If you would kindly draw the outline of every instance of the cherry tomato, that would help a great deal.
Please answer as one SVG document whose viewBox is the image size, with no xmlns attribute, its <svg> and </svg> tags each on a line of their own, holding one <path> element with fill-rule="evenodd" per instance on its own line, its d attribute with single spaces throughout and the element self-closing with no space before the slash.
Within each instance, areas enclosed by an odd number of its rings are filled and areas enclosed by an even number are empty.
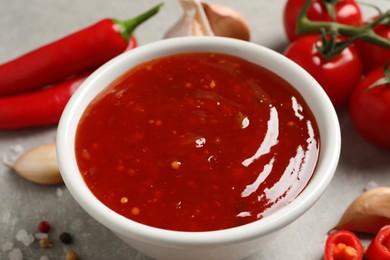
<svg viewBox="0 0 390 260">
<path fill-rule="evenodd" d="M 368 141 L 378 146 L 386 148 L 390 148 L 390 84 L 384 84 L 369 88 L 374 83 L 379 79 L 384 78 L 384 68 L 377 68 L 371 72 L 358 84 L 351 97 L 349 106 L 352 124 L 353 123 L 359 133 Z"/>
<path fill-rule="evenodd" d="M 362 41 L 357 41 L 356 46 L 361 56 L 364 66 L 364 72 L 367 73 L 381 66 L 384 66 L 387 61 L 390 60 L 390 50 L 380 46 Z M 374 27 L 374 31 L 380 36 L 386 39 L 390 40 L 390 25 L 384 24 L 380 24 Z"/>
<path fill-rule="evenodd" d="M 361 10 L 359 6 L 355 0 L 342 0 L 336 4 L 336 22 L 349 25 L 358 25 L 362 23 L 362 14 Z M 296 23 L 297 17 L 301 9 L 304 4 L 305 0 L 288 0 L 285 6 L 284 10 L 283 19 L 285 31 L 289 40 L 292 41 L 298 38 L 298 36 L 296 33 Z M 315 21 L 331 21 L 331 18 L 326 8 L 323 0 L 313 0 L 311 5 L 307 14 L 308 19 Z"/>
<path fill-rule="evenodd" d="M 325 246 L 324 256 L 324 260 L 361 260 L 363 256 L 363 250 L 364 252 L 363 246 L 358 237 L 353 233 L 349 231 L 345 230 L 338 230 L 330 235 L 327 239 Z"/>
<path fill-rule="evenodd" d="M 286 56 L 297 63 L 312 75 L 320 84 L 328 95 L 333 104 L 336 109 L 347 103 L 353 89 L 359 82 L 362 76 L 362 63 L 359 55 L 354 46 L 350 45 L 334 58 L 328 59 L 323 58 L 315 46 L 322 43 L 320 42 L 319 35 L 314 34 L 310 35 L 306 35 L 299 38 L 290 44 L 285 51 L 285 56 Z"/>
</svg>

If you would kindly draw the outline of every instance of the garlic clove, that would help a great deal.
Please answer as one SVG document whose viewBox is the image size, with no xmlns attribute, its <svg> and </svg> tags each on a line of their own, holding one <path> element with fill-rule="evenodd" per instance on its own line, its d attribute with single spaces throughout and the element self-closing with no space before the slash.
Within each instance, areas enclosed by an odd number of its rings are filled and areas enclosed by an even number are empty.
<svg viewBox="0 0 390 260">
<path fill-rule="evenodd" d="M 168 30 L 164 36 L 164 38 L 170 38 L 188 35 L 192 34 L 192 25 L 195 13 L 192 9 L 190 10 L 186 9 L 188 10 L 185 10 L 185 13 L 179 20 L 172 28 Z"/>
<path fill-rule="evenodd" d="M 58 166 L 56 156 L 56 149 L 55 144 L 47 144 L 35 148 L 27 152 L 18 158 L 15 162 L 11 164 L 6 164 L 22 177 L 32 182 L 39 184 L 51 185 L 54 184 L 59 184 L 63 183 L 63 182 Z"/>
<path fill-rule="evenodd" d="M 249 41 L 250 39 L 250 30 L 248 24 L 243 16 L 235 10 L 227 6 L 210 4 L 199 0 L 179 0 L 184 11 L 184 13 L 177 23 L 164 35 L 164 38 L 168 38 L 182 36 L 217 36 L 234 38 Z"/>
<path fill-rule="evenodd" d="M 390 225 L 390 187 L 377 187 L 379 188 L 374 188 L 365 192 L 355 199 L 348 207 L 337 224 L 334 229 L 345 229 L 353 231 L 366 233 L 375 234 L 385 225 Z"/>
<path fill-rule="evenodd" d="M 195 7 L 196 11 L 193 29 L 193 35 L 195 35 L 214 36 L 214 34 L 210 24 L 208 18 L 205 13 L 202 5 L 200 1 L 198 0 L 181 0 L 182 2 L 191 3 Z"/>
<path fill-rule="evenodd" d="M 199 0 L 179 0 L 184 12 L 182 16 L 176 24 L 169 30 L 167 32 L 164 36 L 164 38 L 169 38 L 183 36 L 213 36 L 214 34 L 212 30 L 207 17 Z"/>
<path fill-rule="evenodd" d="M 235 38 L 248 41 L 250 40 L 250 31 L 249 26 L 244 17 L 240 13 L 233 9 L 227 6 L 211 4 L 205 3 L 207 2 L 202 2 L 202 5 L 213 31 L 215 35 L 226 37 Z"/>
</svg>

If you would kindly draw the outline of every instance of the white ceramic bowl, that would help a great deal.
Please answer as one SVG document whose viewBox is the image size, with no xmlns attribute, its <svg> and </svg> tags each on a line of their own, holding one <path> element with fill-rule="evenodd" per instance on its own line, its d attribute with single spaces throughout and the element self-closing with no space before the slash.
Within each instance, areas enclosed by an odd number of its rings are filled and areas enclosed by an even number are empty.
<svg viewBox="0 0 390 260">
<path fill-rule="evenodd" d="M 338 162 L 340 150 L 340 132 L 337 116 L 330 101 L 318 83 L 303 69 L 282 55 L 264 47 L 251 43 L 227 38 L 209 37 L 188 37 L 165 40 L 146 45 L 121 55 L 108 62 L 91 75 L 73 95 L 64 112 L 58 128 L 57 141 L 57 155 L 61 173 L 67 187 L 78 203 L 94 218 L 101 223 L 134 248 L 154 258 L 165 259 L 239 259 L 252 254 L 261 249 L 267 242 L 272 241 L 271 236 L 284 227 L 294 221 L 309 209 L 320 197 L 332 179 Z M 237 56 L 262 66 L 277 74 L 292 84 L 301 94 L 311 109 L 317 121 L 319 127 L 321 143 L 320 155 L 317 168 L 311 181 L 299 196 L 288 205 L 267 217 L 252 223 L 237 227 L 220 231 L 198 232 L 182 232 L 159 229 L 134 222 L 116 213 L 104 205 L 93 195 L 84 182 L 77 165 L 75 155 L 75 135 L 79 120 L 87 106 L 94 97 L 115 79 L 132 67 L 136 65 L 154 58 L 171 54 L 196 51 L 207 52 L 217 52 Z"/>
</svg>

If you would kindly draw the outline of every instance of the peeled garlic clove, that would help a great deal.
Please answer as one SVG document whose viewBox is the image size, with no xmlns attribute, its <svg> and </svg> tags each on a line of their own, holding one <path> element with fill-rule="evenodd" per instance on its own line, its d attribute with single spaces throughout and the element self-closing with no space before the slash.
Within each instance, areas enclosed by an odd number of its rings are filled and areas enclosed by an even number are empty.
<svg viewBox="0 0 390 260">
<path fill-rule="evenodd" d="M 201 4 L 199 0 L 179 0 L 180 3 L 183 9 L 184 13 L 177 23 L 164 35 L 164 38 L 169 38 L 183 36 L 212 36 L 214 35 L 208 20 Z"/>
<path fill-rule="evenodd" d="M 63 183 L 62 177 L 61 177 L 57 163 L 56 154 L 56 149 L 55 144 L 49 144 L 37 147 L 27 152 L 21 156 L 12 164 L 7 165 L 11 168 L 21 176 L 26 179 L 32 182 L 39 184 L 46 184 L 46 185 Z"/>
<path fill-rule="evenodd" d="M 239 13 L 233 9 L 227 6 L 210 4 L 202 1 L 202 5 L 208 19 L 211 27 L 215 35 L 226 37 L 235 38 L 248 41 L 250 40 L 250 32 L 249 27 L 244 17 Z"/>
<path fill-rule="evenodd" d="M 365 192 L 354 200 L 348 207 L 342 216 L 339 222 L 334 229 L 345 229 L 353 231 L 366 233 L 375 234 L 385 225 L 390 225 L 390 187 L 377 187 L 379 188 L 374 188 Z"/>
</svg>

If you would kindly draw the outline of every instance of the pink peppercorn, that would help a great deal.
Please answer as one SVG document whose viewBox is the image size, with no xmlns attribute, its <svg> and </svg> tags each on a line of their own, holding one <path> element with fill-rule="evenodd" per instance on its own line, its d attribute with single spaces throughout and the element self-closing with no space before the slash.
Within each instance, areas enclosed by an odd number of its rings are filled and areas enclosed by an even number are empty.
<svg viewBox="0 0 390 260">
<path fill-rule="evenodd" d="M 47 233 L 50 231 L 51 227 L 52 226 L 48 223 L 50 222 L 45 221 L 41 221 L 38 226 L 39 231 L 43 233 Z"/>
</svg>

